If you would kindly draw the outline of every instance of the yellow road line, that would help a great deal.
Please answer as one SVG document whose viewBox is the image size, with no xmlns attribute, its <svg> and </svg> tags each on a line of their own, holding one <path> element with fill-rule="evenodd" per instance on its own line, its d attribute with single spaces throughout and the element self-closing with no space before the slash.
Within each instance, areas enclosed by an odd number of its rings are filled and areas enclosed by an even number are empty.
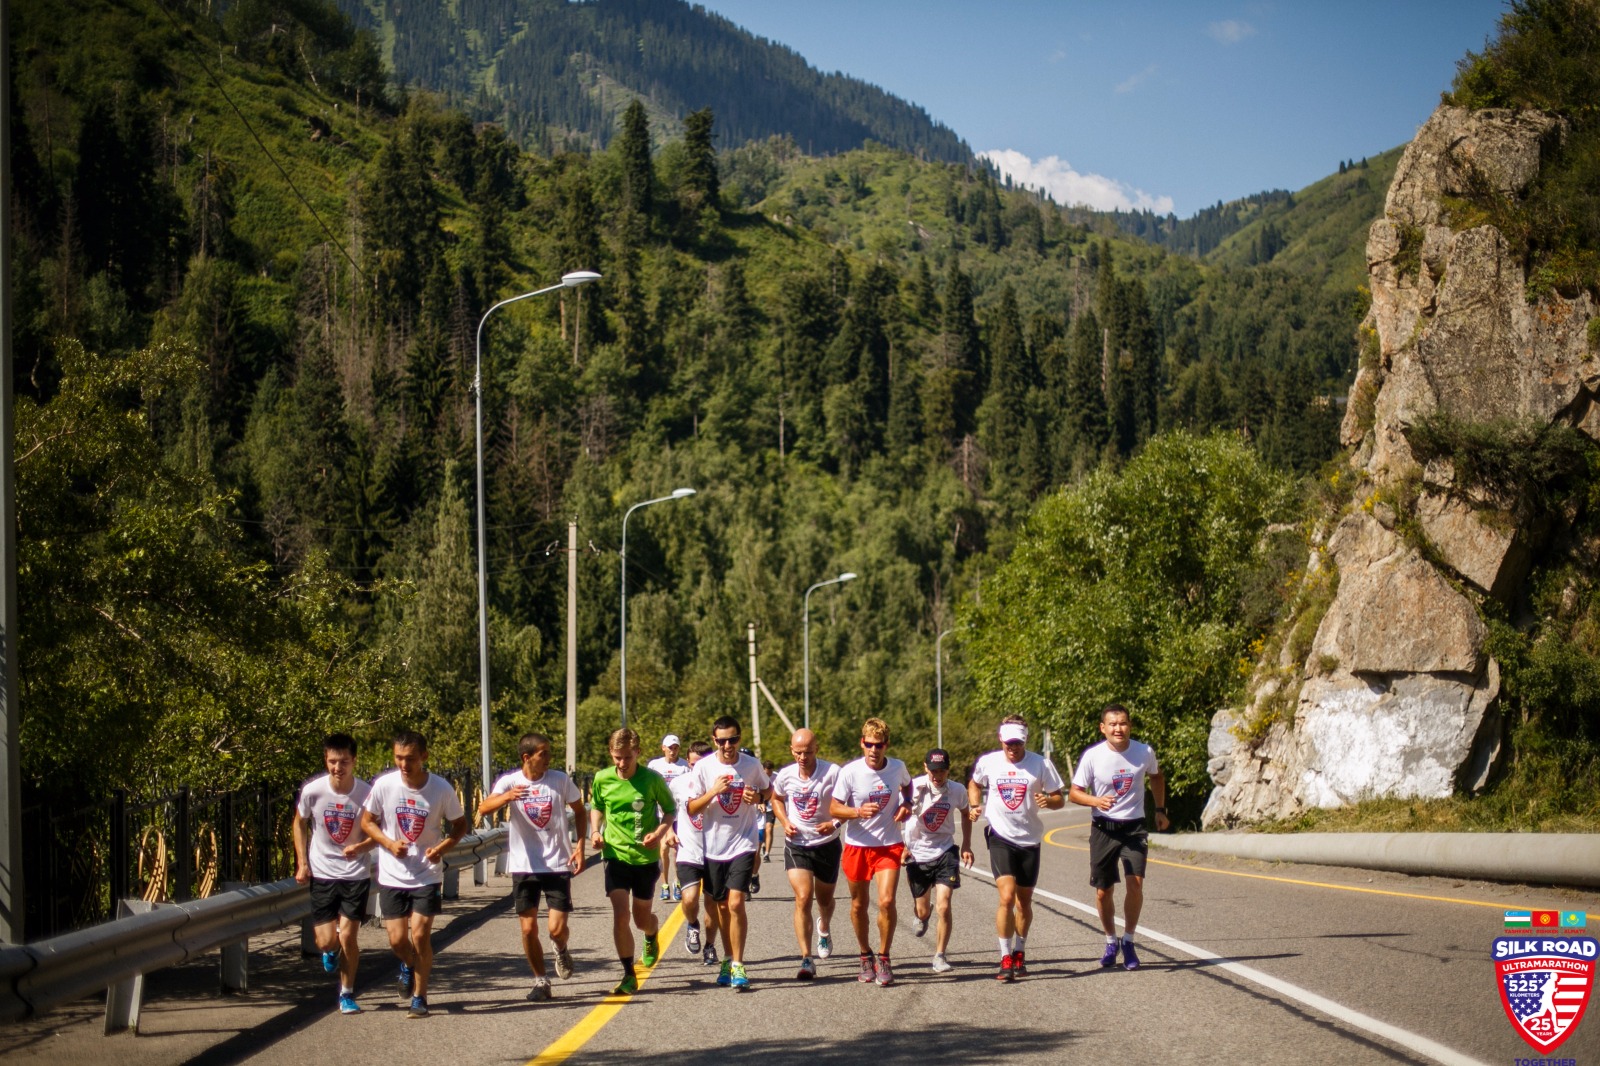
<svg viewBox="0 0 1600 1066">
<path fill-rule="evenodd" d="M 525 1066 L 554 1066 L 565 1061 L 575 1054 L 607 1024 L 632 999 L 631 995 L 609 995 L 582 1019 L 528 1062 Z M 675 906 L 667 919 L 661 923 L 658 935 L 663 960 L 683 920 L 682 906 Z M 639 989 L 644 987 L 655 967 L 645 968 L 637 967 Z"/>
<path fill-rule="evenodd" d="M 1505 910 L 1510 904 L 1402 892 L 1265 875 L 1215 868 L 1151 858 L 1146 858 L 1149 863 L 1208 873 L 1269 881 L 1297 885 L 1436 902 L 1440 902 Z M 1052 838 L 1057 832 L 1080 828 L 1090 823 L 1065 826 L 1050 830 L 1043 839 L 1051 845 L 1071 850 L 1088 851 L 1087 847 L 1059 843 Z M 1600 915 L 1588 913 L 1587 917 L 1600 919 Z"/>
</svg>

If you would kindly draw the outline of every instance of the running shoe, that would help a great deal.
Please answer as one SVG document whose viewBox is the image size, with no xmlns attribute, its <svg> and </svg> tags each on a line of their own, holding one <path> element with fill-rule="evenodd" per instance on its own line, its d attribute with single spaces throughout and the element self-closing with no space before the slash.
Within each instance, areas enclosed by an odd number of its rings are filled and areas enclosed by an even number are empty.
<svg viewBox="0 0 1600 1066">
<path fill-rule="evenodd" d="M 947 973 L 953 970 L 953 966 L 947 959 L 945 953 L 936 953 L 933 957 L 931 965 L 932 972 L 940 974 Z"/>
<path fill-rule="evenodd" d="M 322 952 L 321 957 L 322 967 L 325 973 L 332 973 L 338 968 L 338 952 Z"/>
<path fill-rule="evenodd" d="M 700 956 L 702 949 L 702 941 L 701 930 L 698 925 L 687 926 L 685 941 L 685 949 L 691 957 Z"/>
<path fill-rule="evenodd" d="M 1027 974 L 1024 950 L 1013 951 L 1013 969 L 1016 976 L 1021 977 Z"/>
<path fill-rule="evenodd" d="M 857 979 L 860 984 L 872 983 L 876 977 L 876 969 L 874 957 L 869 954 L 865 954 L 860 957 L 860 968 Z"/>
<path fill-rule="evenodd" d="M 635 974 L 630 973 L 625 975 L 612 990 L 610 994 L 614 996 L 625 995 L 630 995 L 636 992 L 638 988 L 638 980 Z"/>
<path fill-rule="evenodd" d="M 711 942 L 707 942 L 702 953 L 702 961 L 705 966 L 718 965 L 718 952 L 715 944 Z"/>
<path fill-rule="evenodd" d="M 641 954 L 641 961 L 644 966 L 651 967 L 655 965 L 659 958 L 660 953 L 659 944 L 657 936 L 646 934 L 643 939 L 643 946 Z"/>
<path fill-rule="evenodd" d="M 830 958 L 832 950 L 831 934 L 822 928 L 820 919 L 817 919 L 817 934 L 818 938 L 817 949 L 817 956 L 823 959 Z"/>
<path fill-rule="evenodd" d="M 1141 964 L 1132 940 L 1124 939 L 1121 944 L 1125 970 L 1131 971 L 1139 969 Z"/>
<path fill-rule="evenodd" d="M 1107 944 L 1099 963 L 1102 968 L 1108 968 L 1116 964 L 1119 948 L 1118 942 L 1112 942 Z"/>
<path fill-rule="evenodd" d="M 913 928 L 913 935 L 918 938 L 922 937 L 926 933 L 928 926 L 928 919 L 918 916 L 914 917 Z"/>
<path fill-rule="evenodd" d="M 731 960 L 723 960 L 721 964 L 718 976 L 716 980 L 716 984 L 721 987 L 727 987 L 731 985 L 732 969 L 732 964 Z"/>
<path fill-rule="evenodd" d="M 338 998 L 338 1009 L 341 1014 L 357 1014 L 362 1012 L 362 1009 L 357 1002 L 352 993 L 341 993 Z"/>
<path fill-rule="evenodd" d="M 816 967 L 811 957 L 807 956 L 801 960 L 799 969 L 796 975 L 796 979 L 805 981 L 812 980 L 816 977 Z"/>
<path fill-rule="evenodd" d="M 672 899 L 675 901 L 681 901 L 682 895 L 680 883 L 674 882 L 672 889 Z"/>
<path fill-rule="evenodd" d="M 758 873 L 752 876 L 750 883 L 750 894 L 753 895 L 758 894 L 760 890 L 760 877 Z"/>
<path fill-rule="evenodd" d="M 573 976 L 574 968 L 571 956 L 566 948 L 557 948 L 555 965 L 558 976 L 565 980 Z"/>
<path fill-rule="evenodd" d="M 734 962 L 730 968 L 731 972 L 730 979 L 731 987 L 736 991 L 747 991 L 749 987 L 749 981 L 742 963 Z"/>
<path fill-rule="evenodd" d="M 406 964 L 401 963 L 396 983 L 397 992 L 400 998 L 411 998 L 414 986 L 414 977 L 412 969 Z"/>
<path fill-rule="evenodd" d="M 552 999 L 552 988 L 547 980 L 538 980 L 533 985 L 527 995 L 528 1000 L 534 1002 L 544 1002 Z"/>
<path fill-rule="evenodd" d="M 669 885 L 663 883 L 660 891 L 659 898 L 662 901 L 668 901 L 672 898 L 671 893 L 671 889 Z"/>
<path fill-rule="evenodd" d="M 419 996 L 412 996 L 407 1014 L 408 1018 L 426 1018 L 429 1014 L 429 1010 L 425 997 Z"/>
<path fill-rule="evenodd" d="M 1013 970 L 1013 955 L 1008 953 L 1001 957 L 1000 966 L 995 978 L 998 982 L 1009 983 L 1015 981 L 1015 974 Z"/>
<path fill-rule="evenodd" d="M 881 954 L 876 959 L 875 983 L 881 987 L 887 987 L 894 983 L 891 965 L 889 957 Z"/>
</svg>

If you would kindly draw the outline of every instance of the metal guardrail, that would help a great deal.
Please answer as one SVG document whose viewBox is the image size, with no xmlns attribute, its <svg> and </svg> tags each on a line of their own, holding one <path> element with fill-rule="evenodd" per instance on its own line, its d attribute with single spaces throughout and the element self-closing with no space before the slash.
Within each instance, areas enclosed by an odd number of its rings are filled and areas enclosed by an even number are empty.
<svg viewBox="0 0 1600 1066">
<path fill-rule="evenodd" d="M 289 879 L 239 888 L 198 901 L 156 905 L 154 909 L 28 945 L 0 947 L 0 1022 L 10 1022 L 41 1014 L 104 989 L 112 990 L 111 1000 L 117 999 L 119 986 L 226 945 L 281 928 L 307 917 L 310 909 L 309 887 Z M 462 870 L 505 852 L 508 832 L 503 826 L 467 835 L 444 858 L 448 894 Z M 134 999 L 132 1014 L 136 1017 L 138 991 L 121 993 Z"/>
</svg>

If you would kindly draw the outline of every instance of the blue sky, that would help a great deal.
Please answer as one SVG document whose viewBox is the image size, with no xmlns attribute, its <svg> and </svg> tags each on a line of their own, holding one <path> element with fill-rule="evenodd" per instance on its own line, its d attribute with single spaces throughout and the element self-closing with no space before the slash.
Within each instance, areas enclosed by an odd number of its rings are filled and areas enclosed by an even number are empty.
<svg viewBox="0 0 1600 1066">
<path fill-rule="evenodd" d="M 1299 189 L 1335 171 L 1341 160 L 1373 155 L 1408 141 L 1436 105 L 1462 54 L 1482 47 L 1505 7 L 1500 0 L 1360 0 L 1234 3 L 1080 2 L 1073 0 L 699 0 L 704 6 L 759 35 L 789 46 L 818 68 L 863 78 L 925 108 L 984 153 L 1020 180 L 1049 188 L 1060 202 L 1085 202 L 1101 208 L 1146 206 L 1187 217 L 1204 206 L 1267 189 Z"/>
</svg>

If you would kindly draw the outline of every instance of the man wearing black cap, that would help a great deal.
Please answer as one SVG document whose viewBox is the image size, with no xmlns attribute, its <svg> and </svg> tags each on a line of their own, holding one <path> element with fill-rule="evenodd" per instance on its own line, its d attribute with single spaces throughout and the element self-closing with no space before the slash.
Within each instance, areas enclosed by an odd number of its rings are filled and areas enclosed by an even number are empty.
<svg viewBox="0 0 1600 1066">
<path fill-rule="evenodd" d="M 912 816 L 904 823 L 906 874 L 915 906 L 914 935 L 921 938 L 926 931 L 931 911 L 937 910 L 935 949 L 931 967 L 935 973 L 947 973 L 953 968 L 945 956 L 952 928 L 951 902 L 953 890 L 960 887 L 959 864 L 974 865 L 974 856 L 971 849 L 971 822 L 964 816 L 970 802 L 965 787 L 949 782 L 949 755 L 943 748 L 931 749 L 924 761 L 925 773 L 912 782 Z M 954 844 L 954 832 L 958 822 L 963 836 L 959 854 Z"/>
</svg>

